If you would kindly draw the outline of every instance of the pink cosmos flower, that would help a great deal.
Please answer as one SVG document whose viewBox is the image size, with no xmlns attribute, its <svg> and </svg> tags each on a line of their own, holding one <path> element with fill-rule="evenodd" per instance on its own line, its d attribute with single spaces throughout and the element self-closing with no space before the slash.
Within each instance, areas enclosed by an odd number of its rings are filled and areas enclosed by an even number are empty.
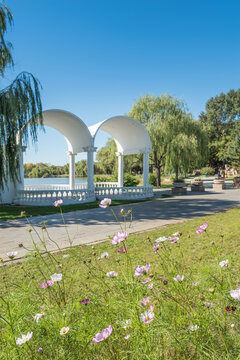
<svg viewBox="0 0 240 360">
<path fill-rule="evenodd" d="M 141 303 L 143 307 L 144 306 L 148 305 L 150 301 L 149 297 L 145 297 Z"/>
<path fill-rule="evenodd" d="M 126 339 L 126 340 L 130 338 L 130 334 L 127 335 L 123 338 Z"/>
<path fill-rule="evenodd" d="M 84 304 L 85 305 L 89 304 L 91 300 L 88 298 L 85 299 L 81 301 L 80 300 L 80 304 Z"/>
<path fill-rule="evenodd" d="M 99 207 L 104 208 L 106 208 L 111 205 L 111 202 L 112 200 L 108 198 L 103 199 L 100 203 L 99 206 Z"/>
<path fill-rule="evenodd" d="M 154 313 L 150 311 L 145 311 L 147 312 L 142 313 L 140 317 L 140 320 L 145 323 L 148 323 L 152 321 L 154 317 Z"/>
<path fill-rule="evenodd" d="M 197 228 L 196 233 L 199 234 L 203 233 L 208 227 L 208 223 L 205 222 L 205 223 L 201 225 Z"/>
<path fill-rule="evenodd" d="M 179 237 L 177 236 L 173 237 L 171 239 L 171 244 L 175 244 L 177 241 L 178 243 Z"/>
<path fill-rule="evenodd" d="M 158 243 L 153 246 L 153 250 L 156 255 L 158 254 L 159 247 L 160 247 L 159 243 Z"/>
<path fill-rule="evenodd" d="M 151 282 L 152 279 L 150 278 L 146 278 L 143 282 L 142 280 L 142 284 L 147 284 L 145 283 Z"/>
<path fill-rule="evenodd" d="M 151 304 L 148 310 L 149 312 L 153 312 L 154 308 L 153 304 L 152 306 Z"/>
<path fill-rule="evenodd" d="M 56 207 L 57 207 L 63 203 L 63 200 L 61 199 L 56 200 L 53 204 L 55 208 Z"/>
<path fill-rule="evenodd" d="M 119 248 L 117 252 L 119 253 L 123 253 L 127 252 L 127 248 L 120 248 L 120 250 Z"/>
<path fill-rule="evenodd" d="M 127 237 L 128 236 L 127 233 L 123 232 L 124 231 L 119 231 L 117 234 L 116 236 L 116 234 L 114 235 L 112 240 L 109 241 L 114 245 L 116 245 L 125 240 Z"/>
<path fill-rule="evenodd" d="M 122 210 L 120 211 L 123 216 L 125 213 L 124 209 L 120 209 Z"/>
<path fill-rule="evenodd" d="M 40 286 L 42 288 L 47 288 L 49 285 L 50 287 L 54 285 L 54 281 L 50 280 L 46 280 L 48 281 L 44 281 Z"/>
<path fill-rule="evenodd" d="M 109 325 L 109 326 L 100 332 L 95 335 L 96 336 L 92 338 L 92 340 L 94 343 L 98 343 L 103 341 L 107 339 L 112 333 L 113 329 L 112 325 Z"/>
<path fill-rule="evenodd" d="M 140 277 L 138 276 L 143 276 L 143 274 L 148 273 L 149 267 L 150 269 L 150 265 L 148 262 L 146 265 L 141 267 L 138 264 L 135 268 L 135 276 Z"/>
</svg>

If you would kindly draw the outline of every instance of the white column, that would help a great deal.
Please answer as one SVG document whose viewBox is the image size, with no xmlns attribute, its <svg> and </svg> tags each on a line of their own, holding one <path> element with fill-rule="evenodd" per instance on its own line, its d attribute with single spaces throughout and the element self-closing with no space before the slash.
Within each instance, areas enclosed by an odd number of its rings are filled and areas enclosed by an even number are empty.
<svg viewBox="0 0 240 360">
<path fill-rule="evenodd" d="M 97 149 L 97 147 L 93 147 L 93 146 L 91 147 L 85 147 L 84 150 L 85 151 L 87 152 L 87 158 L 88 176 L 88 189 L 94 189 L 94 153 Z"/>
<path fill-rule="evenodd" d="M 149 184 L 149 153 L 144 153 L 143 156 L 143 186 L 148 186 Z"/>
<path fill-rule="evenodd" d="M 76 153 L 73 153 L 69 151 L 68 153 L 69 157 L 69 188 L 71 189 L 75 189 L 75 157 Z"/>
<path fill-rule="evenodd" d="M 118 152 L 118 153 L 115 154 L 118 156 L 118 187 L 123 187 L 123 182 L 124 168 L 124 164 L 123 160 L 124 162 L 123 154 Z"/>
<path fill-rule="evenodd" d="M 16 183 L 16 190 L 24 190 L 24 167 L 23 156 L 23 152 L 27 151 L 25 146 L 22 146 L 19 151 L 19 171 L 18 175 L 19 179 Z"/>
</svg>

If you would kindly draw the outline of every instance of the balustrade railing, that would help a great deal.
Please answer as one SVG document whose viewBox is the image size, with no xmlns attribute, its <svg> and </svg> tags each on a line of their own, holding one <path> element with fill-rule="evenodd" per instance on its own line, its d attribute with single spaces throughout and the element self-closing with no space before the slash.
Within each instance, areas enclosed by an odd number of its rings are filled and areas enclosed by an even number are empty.
<svg viewBox="0 0 240 360">
<path fill-rule="evenodd" d="M 46 185 L 33 185 L 29 186 L 29 190 L 26 185 L 24 190 L 18 191 L 15 201 L 16 204 L 25 205 L 52 205 L 54 201 L 58 199 L 62 199 L 65 204 L 69 204 L 91 202 L 96 200 L 100 200 L 108 197 L 114 200 L 117 200 L 149 198 L 153 197 L 153 186 L 121 187 L 117 187 L 117 183 L 95 183 L 95 188 L 91 189 L 83 188 L 77 189 L 70 189 L 66 187 L 69 185 L 51 185 L 51 189 L 45 189 Z M 53 187 L 59 187 L 63 186 L 63 189 L 53 189 Z M 108 185 L 100 187 L 100 184 Z M 80 186 L 85 185 L 86 184 L 80 184 Z"/>
<path fill-rule="evenodd" d="M 118 185 L 118 183 L 116 182 L 96 182 L 98 183 L 94 183 L 95 188 L 102 188 L 102 187 L 106 188 L 113 187 L 117 187 Z"/>
<path fill-rule="evenodd" d="M 38 184 L 36 185 L 24 185 L 24 190 L 31 191 L 38 191 L 55 190 L 64 190 L 69 189 L 69 184 Z M 86 189 L 87 187 L 87 183 L 82 184 L 81 182 L 81 184 L 77 184 L 75 185 L 75 189 Z"/>
<path fill-rule="evenodd" d="M 72 190 L 64 189 L 58 190 L 24 190 L 18 191 L 16 200 L 15 201 L 16 204 L 27 205 L 53 205 L 53 202 L 58 199 L 62 199 L 65 204 L 72 204 L 81 202 L 82 203 L 94 201 L 96 200 L 94 189 L 78 189 Z"/>
<path fill-rule="evenodd" d="M 111 198 L 113 200 L 138 199 L 145 198 L 149 198 L 153 197 L 153 187 L 154 186 L 150 185 L 149 186 L 127 187 L 111 187 L 107 188 L 105 187 L 99 188 L 95 188 L 95 190 L 96 198 L 99 200 L 103 199 L 107 197 Z"/>
</svg>

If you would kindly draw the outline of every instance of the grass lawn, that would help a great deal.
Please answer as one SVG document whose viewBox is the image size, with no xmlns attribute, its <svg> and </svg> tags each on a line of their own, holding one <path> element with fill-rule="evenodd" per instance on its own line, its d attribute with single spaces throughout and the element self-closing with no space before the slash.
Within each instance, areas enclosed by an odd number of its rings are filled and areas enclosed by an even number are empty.
<svg viewBox="0 0 240 360">
<path fill-rule="evenodd" d="M 94 246 L 74 247 L 68 251 L 43 255 L 38 248 L 28 256 L 24 262 L 0 267 L 0 359 L 54 359 L 138 360 L 203 360 L 207 359 L 220 360 L 240 359 L 240 302 L 230 295 L 230 290 L 240 288 L 240 263 L 239 259 L 240 241 L 240 209 L 234 209 L 226 212 L 194 219 L 180 224 L 175 224 L 150 231 L 131 235 L 123 242 L 113 246 L 110 241 Z M 54 273 L 61 274 L 53 285 L 45 283 Z M 207 230 L 197 235 L 196 230 L 204 222 L 208 223 Z M 172 236 L 172 240 L 155 242 L 155 239 Z M 22 345 L 16 345 L 16 340 L 31 331 L 29 337 L 17 341 Z M 49 240 L 47 234 L 42 240 L 41 249 Z M 105 276 L 112 271 L 118 273 L 116 277 Z M 127 252 L 123 253 L 117 251 L 127 246 Z M 183 235 L 172 235 L 179 231 Z M 218 264 L 226 259 L 230 262 Z"/>
<path fill-rule="evenodd" d="M 59 213 L 59 209 L 53 206 L 17 206 L 5 205 L 0 207 L 0 221 L 13 219 L 22 218 L 21 212 L 24 211 L 27 216 L 36 216 L 49 215 Z M 85 203 L 86 204 L 63 205 L 62 208 L 63 213 L 82 210 L 86 210 L 100 207 L 99 206 L 99 201 L 95 201 L 97 202 Z M 112 206 L 128 204 L 141 202 L 150 200 L 148 199 L 138 199 L 134 200 L 112 200 Z"/>
</svg>

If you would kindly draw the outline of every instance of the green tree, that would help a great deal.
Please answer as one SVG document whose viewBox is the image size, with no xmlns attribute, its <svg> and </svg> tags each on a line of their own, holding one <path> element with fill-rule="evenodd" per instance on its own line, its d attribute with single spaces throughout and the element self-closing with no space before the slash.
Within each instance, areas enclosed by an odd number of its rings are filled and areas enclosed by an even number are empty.
<svg viewBox="0 0 240 360">
<path fill-rule="evenodd" d="M 234 125 L 234 126 L 231 132 L 227 146 L 225 155 L 227 159 L 227 162 L 231 164 L 234 168 L 239 169 L 240 169 L 240 120 L 238 120 Z"/>
<path fill-rule="evenodd" d="M 87 160 L 82 160 L 78 162 L 75 165 L 75 174 L 76 176 L 85 177 L 87 176 Z"/>
<path fill-rule="evenodd" d="M 118 161 L 115 152 L 116 154 L 117 149 L 115 141 L 112 139 L 108 139 L 106 145 L 103 147 L 97 152 L 96 159 L 98 162 L 98 166 L 102 169 L 105 174 L 111 175 L 117 172 Z"/>
<path fill-rule="evenodd" d="M 174 171 L 178 179 L 178 171 L 186 171 L 194 165 L 199 166 L 203 163 L 206 151 L 206 137 L 200 126 L 187 111 L 185 104 L 181 101 L 168 95 L 164 95 L 157 97 L 147 95 L 140 98 L 133 106 L 129 115 L 139 121 L 145 126 L 149 133 L 151 140 L 153 152 L 150 156 L 150 159 L 157 172 L 157 185 L 161 186 L 161 173 L 164 169 L 168 171 Z"/>
<path fill-rule="evenodd" d="M 18 179 L 19 159 L 19 147 L 22 145 L 27 145 L 29 133 L 34 143 L 37 139 L 37 125 L 42 123 L 42 108 L 40 96 L 40 85 L 33 75 L 26 72 L 22 72 L 5 88 L 0 91 L 0 188 L 2 188 L 8 177 L 14 182 Z M 5 36 L 9 26 L 11 26 L 13 21 L 12 13 L 5 4 L 1 3 L 0 8 L 0 76 L 3 78 L 7 67 L 12 67 L 14 64 L 11 51 L 12 49 L 12 44 L 6 41 Z M 21 130 L 20 142 L 17 138 Z"/>
<path fill-rule="evenodd" d="M 209 165 L 217 169 L 224 166 L 227 161 L 226 156 L 226 150 L 228 146 L 229 142 L 229 138 L 231 133 L 234 126 L 235 121 L 240 120 L 240 89 L 236 91 L 231 90 L 226 94 L 222 93 L 216 96 L 209 99 L 206 104 L 206 110 L 200 114 L 199 119 L 207 133 L 209 138 Z"/>
</svg>

